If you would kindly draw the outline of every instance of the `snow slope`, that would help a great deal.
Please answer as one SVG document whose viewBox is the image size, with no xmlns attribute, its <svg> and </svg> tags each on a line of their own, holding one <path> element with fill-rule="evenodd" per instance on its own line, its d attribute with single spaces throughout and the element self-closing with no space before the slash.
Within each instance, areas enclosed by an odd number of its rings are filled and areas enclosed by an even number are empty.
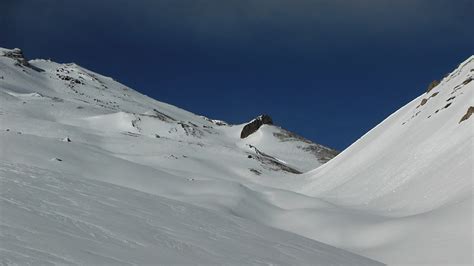
<svg viewBox="0 0 474 266">
<path fill-rule="evenodd" d="M 402 108 L 339 155 L 328 162 L 336 152 L 275 126 L 265 125 L 246 138 L 239 138 L 244 125 L 234 125 L 200 116 L 147 97 L 113 80 L 73 64 L 60 64 L 45 60 L 26 61 L 18 51 L 0 49 L 0 257 L 6 263 L 146 264 L 237 264 L 372 265 L 379 261 L 390 264 L 472 264 L 472 185 L 473 117 L 459 122 L 473 103 L 473 82 L 467 82 L 474 72 L 474 59 L 470 58 L 432 90 Z"/>
<path fill-rule="evenodd" d="M 99 75 L 73 64 L 59 64 L 44 60 L 25 61 L 19 50 L 2 49 L 0 59 L 0 259 L 3 264 L 78 264 L 82 265 L 113 264 L 260 264 L 379 265 L 374 261 L 293 233 L 283 231 L 239 214 L 241 202 L 247 201 L 254 205 L 243 209 L 251 211 L 266 205 L 275 208 L 256 191 L 248 187 L 252 185 L 262 189 L 275 178 L 287 179 L 297 175 L 287 169 L 315 167 L 321 164 L 316 154 L 307 153 L 304 161 L 293 160 L 294 165 L 287 165 L 267 152 L 260 154 L 237 136 L 244 125 L 234 126 L 196 115 L 167 104 L 155 101 L 109 78 Z M 297 147 L 315 144 L 294 140 L 294 149 L 304 151 Z M 274 132 L 284 131 L 275 126 Z"/>
<path fill-rule="evenodd" d="M 346 248 L 385 262 L 408 263 L 451 264 L 449 263 L 472 264 L 473 216 L 472 206 L 474 151 L 474 117 L 462 120 L 474 104 L 474 56 L 472 56 L 441 81 L 439 85 L 414 100 L 396 112 L 331 161 L 321 167 L 305 174 L 301 183 L 296 185 L 296 190 L 310 196 L 319 198 L 341 207 L 367 214 L 364 225 L 374 229 L 366 232 L 383 239 L 377 239 L 368 249 L 363 251 L 356 245 Z M 324 239 L 316 234 L 312 237 L 342 247 L 335 239 Z M 401 251 L 405 258 L 398 257 Z"/>
<path fill-rule="evenodd" d="M 236 264 L 243 265 L 258 264 L 306 264 L 310 262 L 321 265 L 343 265 L 348 264 L 371 265 L 376 263 L 350 253 L 289 233 L 250 222 L 235 216 L 224 215 L 188 204 L 114 185 L 20 164 L 2 163 L 0 165 L 0 179 L 2 187 L 1 206 L 0 255 L 2 264 L 37 265 L 44 264 L 115 265 L 158 264 L 162 265 L 177 264 L 183 265 Z"/>
<path fill-rule="evenodd" d="M 460 120 L 474 103 L 474 82 L 470 82 L 474 76 L 474 57 L 471 57 L 451 74 L 444 78 L 438 86 L 417 98 L 396 112 L 347 149 L 334 160 L 324 166 L 306 174 L 311 183 L 301 190 L 306 194 L 321 197 L 338 204 L 395 216 L 409 215 L 429 211 L 454 201 L 462 199 L 472 191 L 473 133 L 472 118 L 462 122 Z"/>
</svg>

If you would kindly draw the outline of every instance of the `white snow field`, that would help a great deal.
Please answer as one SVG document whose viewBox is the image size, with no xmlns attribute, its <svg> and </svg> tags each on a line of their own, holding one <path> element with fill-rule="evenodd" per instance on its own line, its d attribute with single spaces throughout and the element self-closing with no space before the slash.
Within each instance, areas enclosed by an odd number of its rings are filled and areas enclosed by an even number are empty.
<svg viewBox="0 0 474 266">
<path fill-rule="evenodd" d="M 272 125 L 264 125 L 248 137 L 241 140 L 240 134 L 245 124 L 234 125 L 200 116 L 147 97 L 113 80 L 73 64 L 60 64 L 45 60 L 25 61 L 20 50 L 0 49 L 0 263 L 8 265 L 42 264 L 115 265 L 224 264 L 237 265 L 376 265 L 383 264 L 472 265 L 473 213 L 472 207 L 473 177 L 473 117 L 460 121 L 474 103 L 473 91 L 474 57 L 464 62 L 438 86 L 402 108 L 339 155 L 328 162 L 337 152 Z"/>
</svg>

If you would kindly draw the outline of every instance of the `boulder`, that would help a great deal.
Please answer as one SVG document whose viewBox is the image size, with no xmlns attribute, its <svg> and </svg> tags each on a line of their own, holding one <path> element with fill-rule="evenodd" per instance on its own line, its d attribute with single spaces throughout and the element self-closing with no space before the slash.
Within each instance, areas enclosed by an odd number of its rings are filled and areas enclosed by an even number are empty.
<svg viewBox="0 0 474 266">
<path fill-rule="evenodd" d="M 273 125 L 273 123 L 272 118 L 268 115 L 260 115 L 249 123 L 245 125 L 241 132 L 241 139 L 243 139 L 256 132 L 262 125 L 266 124 Z"/>
</svg>

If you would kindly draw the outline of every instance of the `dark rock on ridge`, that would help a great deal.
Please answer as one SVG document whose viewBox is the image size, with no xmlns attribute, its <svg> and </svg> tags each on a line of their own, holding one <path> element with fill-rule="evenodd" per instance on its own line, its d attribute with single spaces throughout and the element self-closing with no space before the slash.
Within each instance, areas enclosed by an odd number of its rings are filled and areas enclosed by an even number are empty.
<svg viewBox="0 0 474 266">
<path fill-rule="evenodd" d="M 266 124 L 273 125 L 273 121 L 271 117 L 270 116 L 265 114 L 266 115 L 261 115 L 256 118 L 252 121 L 244 126 L 241 133 L 241 139 L 243 139 L 256 132 L 262 125 Z"/>
</svg>

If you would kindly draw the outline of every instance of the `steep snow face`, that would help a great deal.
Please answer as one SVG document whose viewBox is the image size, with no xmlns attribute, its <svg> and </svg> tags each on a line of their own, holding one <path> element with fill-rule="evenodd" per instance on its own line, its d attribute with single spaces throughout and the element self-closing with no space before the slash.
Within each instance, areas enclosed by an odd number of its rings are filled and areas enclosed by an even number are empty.
<svg viewBox="0 0 474 266">
<path fill-rule="evenodd" d="M 473 188 L 474 120 L 470 113 L 474 105 L 474 55 L 446 77 L 436 86 L 400 109 L 327 164 L 305 174 L 302 179 L 294 183 L 295 190 L 310 196 L 319 198 L 341 208 L 351 210 L 363 215 L 360 220 L 352 218 L 352 223 L 336 224 L 341 217 L 348 217 L 343 214 L 331 214 L 323 217 L 313 214 L 314 219 L 332 224 L 322 227 L 331 234 L 325 234 L 315 231 L 311 225 L 302 225 L 298 230 L 306 230 L 311 232 L 312 238 L 337 246 L 346 248 L 385 262 L 400 264 L 416 264 L 420 263 L 432 265 L 462 264 L 472 265 L 473 244 Z M 344 229 L 351 240 L 341 241 L 334 235 Z"/>
<path fill-rule="evenodd" d="M 462 119 L 474 105 L 474 81 L 474 57 L 471 57 L 459 66 L 454 72 L 443 79 L 439 85 L 419 97 L 396 112 L 368 133 L 328 164 L 306 174 L 308 182 L 301 191 L 306 194 L 323 198 L 337 204 L 392 216 L 401 216 L 430 211 L 444 205 L 464 199 L 472 193 L 473 163 L 473 118 Z"/>
</svg>

